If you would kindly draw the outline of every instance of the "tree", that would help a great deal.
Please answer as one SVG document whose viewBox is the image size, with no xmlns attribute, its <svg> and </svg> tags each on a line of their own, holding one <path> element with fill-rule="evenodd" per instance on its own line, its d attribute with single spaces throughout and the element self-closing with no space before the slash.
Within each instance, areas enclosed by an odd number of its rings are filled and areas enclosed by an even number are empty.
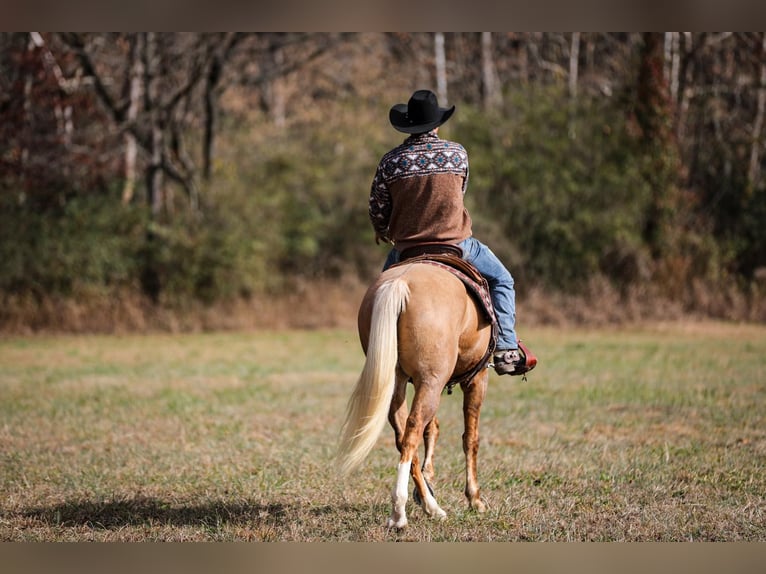
<svg viewBox="0 0 766 574">
<path fill-rule="evenodd" d="M 258 238 L 260 253 L 301 254 L 303 263 L 280 268 L 290 273 L 304 273 L 320 248 L 367 257 L 367 251 L 344 247 L 348 225 L 325 221 L 339 210 L 354 221 L 353 233 L 362 233 L 353 189 L 366 186 L 367 170 L 394 136 L 384 119 L 388 107 L 415 88 L 432 87 L 444 105 L 455 102 L 460 110 L 446 134 L 486 116 L 489 126 L 462 134 L 470 149 L 489 150 L 493 161 L 482 165 L 482 153 L 472 154 L 472 192 L 482 186 L 496 194 L 474 208 L 477 225 L 487 221 L 499 231 L 498 204 L 532 189 L 502 247 L 510 254 L 519 228 L 540 238 L 523 249 L 552 249 L 551 230 L 571 232 L 575 210 L 587 230 L 604 224 L 596 210 L 599 199 L 614 199 L 610 185 L 635 198 L 636 211 L 625 210 L 620 225 L 631 234 L 627 250 L 656 272 L 671 255 L 679 261 L 691 251 L 699 269 L 726 268 L 750 277 L 764 262 L 764 137 L 766 114 L 766 38 L 763 33 L 484 33 L 305 34 L 301 33 L 0 33 L 0 184 L 3 189 L 3 222 L 43 216 L 63 218 L 92 211 L 91 198 L 115 203 L 115 217 L 137 216 L 135 236 L 152 237 L 166 264 L 174 258 L 176 245 L 185 242 L 186 254 L 201 245 L 213 221 L 229 221 L 233 227 L 245 219 L 242 208 L 264 201 L 246 215 L 248 222 L 266 210 L 276 223 Z M 521 215 L 557 193 L 557 205 L 582 198 L 565 210 L 542 209 L 535 224 Z M 587 246 L 568 244 L 592 256 L 604 242 L 576 234 Z M 222 249 L 211 247 L 201 268 L 210 267 Z M 253 188 L 270 190 L 268 198 L 249 193 Z M 254 231 L 244 223 L 240 240 Z M 562 135 L 562 113 L 570 130 Z M 223 213 L 234 204 L 238 213 Z"/>
<path fill-rule="evenodd" d="M 748 169 L 748 189 L 750 193 L 756 187 L 758 179 L 760 175 L 760 151 L 763 144 L 761 140 L 764 121 L 764 115 L 766 115 L 766 33 L 762 33 L 760 52 L 761 51 L 759 80 L 757 88 L 757 102 L 755 119 L 753 123 L 752 138 Z"/>
<path fill-rule="evenodd" d="M 644 229 L 644 239 L 654 257 L 659 258 L 666 247 L 668 225 L 675 208 L 675 179 L 678 167 L 678 152 L 672 126 L 673 113 L 664 71 L 664 40 L 662 34 L 654 33 L 644 33 L 640 54 L 634 114 L 640 133 L 640 138 L 653 163 L 652 198 L 645 218 Z"/>
<path fill-rule="evenodd" d="M 192 102 L 195 90 L 209 74 L 210 67 L 214 65 L 216 52 L 222 40 L 219 36 L 203 35 L 160 35 L 153 33 L 139 33 L 119 38 L 117 50 L 108 55 L 99 52 L 109 51 L 103 36 L 74 33 L 61 33 L 61 39 L 76 55 L 84 75 L 92 81 L 95 93 L 112 121 L 116 131 L 127 133 L 126 160 L 126 187 L 122 198 L 130 200 L 135 172 L 135 145 L 146 154 L 145 180 L 147 188 L 147 201 L 154 215 L 158 216 L 165 202 L 164 177 L 182 186 L 193 210 L 199 207 L 199 193 L 195 164 L 186 151 L 184 132 L 192 119 L 189 110 L 195 108 Z"/>
<path fill-rule="evenodd" d="M 447 84 L 447 70 L 444 33 L 439 32 L 434 34 L 434 45 L 435 63 L 437 94 L 440 104 L 445 107 L 448 103 Z"/>
<path fill-rule="evenodd" d="M 103 190 L 115 160 L 112 137 L 99 128 L 105 120 L 92 97 L 87 93 L 85 80 L 74 71 L 76 67 L 72 57 L 62 53 L 54 35 L 33 32 L 0 34 L 0 161 L 1 185 L 14 190 L 19 204 L 44 212 L 60 209 L 74 193 L 97 193 Z"/>
<path fill-rule="evenodd" d="M 569 74 L 568 86 L 570 97 L 575 100 L 577 96 L 577 89 L 579 66 L 580 40 L 580 32 L 572 32 L 569 62 Z"/>
<path fill-rule="evenodd" d="M 491 32 L 482 32 L 481 37 L 482 86 L 483 90 L 483 102 L 486 109 L 496 109 L 502 102 L 502 97 L 497 75 L 495 64 Z"/>
</svg>

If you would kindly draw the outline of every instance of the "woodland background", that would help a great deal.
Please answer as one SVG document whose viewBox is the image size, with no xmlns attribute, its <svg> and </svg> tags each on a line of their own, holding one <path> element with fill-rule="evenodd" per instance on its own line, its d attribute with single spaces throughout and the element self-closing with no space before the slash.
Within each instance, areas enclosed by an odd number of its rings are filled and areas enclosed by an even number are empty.
<svg viewBox="0 0 766 574">
<path fill-rule="evenodd" d="M 436 90 L 441 104 L 457 104 L 457 112 L 440 134 L 467 147 L 471 171 L 466 201 L 474 220 L 474 233 L 504 260 L 516 279 L 522 323 L 606 322 L 696 316 L 761 322 L 766 320 L 766 197 L 764 116 L 766 112 L 766 33 L 31 33 L 0 33 L 0 332 L 161 330 L 179 330 L 254 326 L 354 324 L 358 296 L 383 263 L 386 249 L 375 245 L 367 214 L 369 187 L 379 158 L 404 138 L 388 124 L 388 109 L 421 87 Z"/>
</svg>

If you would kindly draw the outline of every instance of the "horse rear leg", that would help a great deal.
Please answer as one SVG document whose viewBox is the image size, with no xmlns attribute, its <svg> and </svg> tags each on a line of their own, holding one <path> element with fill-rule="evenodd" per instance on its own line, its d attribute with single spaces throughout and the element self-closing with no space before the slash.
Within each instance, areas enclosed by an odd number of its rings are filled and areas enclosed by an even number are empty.
<svg viewBox="0 0 766 574">
<path fill-rule="evenodd" d="M 406 392 L 409 377 L 398 370 L 396 384 L 389 413 L 389 422 L 394 431 L 395 443 L 398 451 L 401 455 L 404 433 L 408 415 L 408 410 L 406 400 Z M 424 459 L 421 469 L 426 487 L 432 496 L 434 495 L 431 485 L 434 476 L 433 455 L 439 432 L 439 425 L 436 416 L 425 426 L 423 436 L 425 448 Z M 413 500 L 427 512 L 425 506 L 425 497 L 421 495 L 416 482 L 413 492 Z M 418 459 L 417 454 L 413 458 L 412 465 L 418 466 Z"/>
<path fill-rule="evenodd" d="M 435 473 L 434 469 L 433 458 L 435 447 L 439 434 L 439 425 L 436 415 L 426 426 L 423 434 L 424 443 L 424 459 L 421 468 L 426 485 L 431 494 L 434 494 L 432 485 Z M 413 491 L 413 498 L 418 505 L 423 506 L 423 499 L 416 487 Z"/>
<path fill-rule="evenodd" d="M 485 370 L 462 387 L 464 399 L 463 403 L 464 423 L 463 446 L 466 461 L 465 474 L 466 478 L 465 493 L 470 507 L 480 513 L 486 511 L 486 506 L 481 498 L 477 475 L 477 462 L 479 443 L 479 424 L 480 410 L 486 394 L 489 373 Z"/>
<path fill-rule="evenodd" d="M 408 413 L 408 409 L 406 401 L 406 393 L 409 377 L 397 367 L 396 376 L 396 381 L 394 391 L 389 409 L 388 420 L 394 432 L 395 442 L 398 452 L 401 453 L 404 433 Z"/>
<path fill-rule="evenodd" d="M 388 527 L 402 528 L 407 525 L 406 504 L 408 497 L 409 477 L 411 474 L 422 501 L 421 506 L 429 516 L 441 519 L 447 514 L 441 509 L 428 488 L 421 469 L 418 463 L 417 450 L 424 433 L 425 426 L 434 418 L 440 399 L 440 386 L 434 382 L 417 385 L 416 381 L 415 386 L 416 391 L 411 411 L 407 419 L 401 443 L 400 461 L 397 468 L 397 480 L 392 495 L 393 508 L 388 523 Z"/>
<path fill-rule="evenodd" d="M 396 384 L 388 416 L 389 422 L 394 431 L 396 448 L 400 454 L 402 450 L 402 443 L 408 412 L 406 400 L 406 393 L 409 377 L 398 369 Z M 435 472 L 434 471 L 433 458 L 435 447 L 439 434 L 439 425 L 436 415 L 425 427 L 423 435 L 424 445 L 424 459 L 421 468 L 428 487 L 433 495 L 433 490 L 430 484 L 433 480 Z M 416 489 L 413 494 L 415 495 L 417 504 L 422 504 Z"/>
<path fill-rule="evenodd" d="M 388 419 L 390 424 L 393 429 L 396 447 L 400 455 L 400 462 L 403 446 L 404 434 L 408 416 L 408 409 L 406 399 L 406 392 L 409 377 L 404 374 L 401 370 L 397 368 L 396 379 L 396 383 L 389 411 Z M 401 461 L 397 475 L 397 486 L 394 491 L 393 495 L 394 501 L 394 510 L 388 521 L 388 527 L 402 528 L 407 525 L 406 514 L 403 508 L 406 503 L 406 491 L 404 503 L 400 505 L 402 509 L 400 512 L 396 512 L 397 504 L 397 489 L 400 482 L 409 478 L 409 467 L 402 467 Z"/>
<path fill-rule="evenodd" d="M 433 458 L 436 444 L 439 434 L 439 425 L 436 415 L 426 426 L 424 433 L 424 442 L 425 446 L 424 453 L 424 459 L 422 467 L 423 476 L 429 485 L 433 482 L 435 473 L 434 469 Z"/>
</svg>

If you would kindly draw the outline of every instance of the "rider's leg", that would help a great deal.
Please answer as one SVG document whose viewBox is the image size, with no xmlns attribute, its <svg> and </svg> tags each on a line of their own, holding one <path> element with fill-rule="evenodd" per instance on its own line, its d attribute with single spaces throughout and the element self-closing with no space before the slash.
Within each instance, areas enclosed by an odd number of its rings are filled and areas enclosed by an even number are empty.
<svg viewBox="0 0 766 574">
<path fill-rule="evenodd" d="M 497 257 L 490 249 L 475 238 L 471 237 L 458 244 L 463 250 L 463 258 L 475 266 L 488 282 L 492 301 L 499 325 L 499 334 L 497 344 L 498 350 L 509 350 L 519 348 L 515 328 L 515 297 L 514 280 L 511 274 Z"/>
<path fill-rule="evenodd" d="M 515 293 L 513 277 L 503 264 L 489 248 L 475 238 L 471 237 L 458 244 L 463 250 L 463 258 L 475 266 L 488 282 L 491 297 L 498 323 L 499 331 L 494 360 L 496 372 L 500 374 L 512 374 L 516 371 L 516 367 L 523 359 L 518 349 L 518 341 L 515 329 Z"/>
</svg>

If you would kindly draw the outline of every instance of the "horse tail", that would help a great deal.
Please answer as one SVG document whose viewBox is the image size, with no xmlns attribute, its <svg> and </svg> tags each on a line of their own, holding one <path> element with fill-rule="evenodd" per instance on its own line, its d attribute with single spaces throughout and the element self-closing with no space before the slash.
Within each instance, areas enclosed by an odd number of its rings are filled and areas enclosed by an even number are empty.
<svg viewBox="0 0 766 574">
<path fill-rule="evenodd" d="M 378 288 L 373 305 L 368 347 L 364 367 L 348 402 L 345 421 L 342 427 L 339 451 L 339 460 L 340 472 L 345 475 L 354 470 L 366 457 L 374 446 L 386 422 L 395 385 L 395 372 L 398 359 L 397 325 L 399 316 L 405 309 L 410 294 L 408 284 L 399 277 L 384 283 Z"/>
</svg>

